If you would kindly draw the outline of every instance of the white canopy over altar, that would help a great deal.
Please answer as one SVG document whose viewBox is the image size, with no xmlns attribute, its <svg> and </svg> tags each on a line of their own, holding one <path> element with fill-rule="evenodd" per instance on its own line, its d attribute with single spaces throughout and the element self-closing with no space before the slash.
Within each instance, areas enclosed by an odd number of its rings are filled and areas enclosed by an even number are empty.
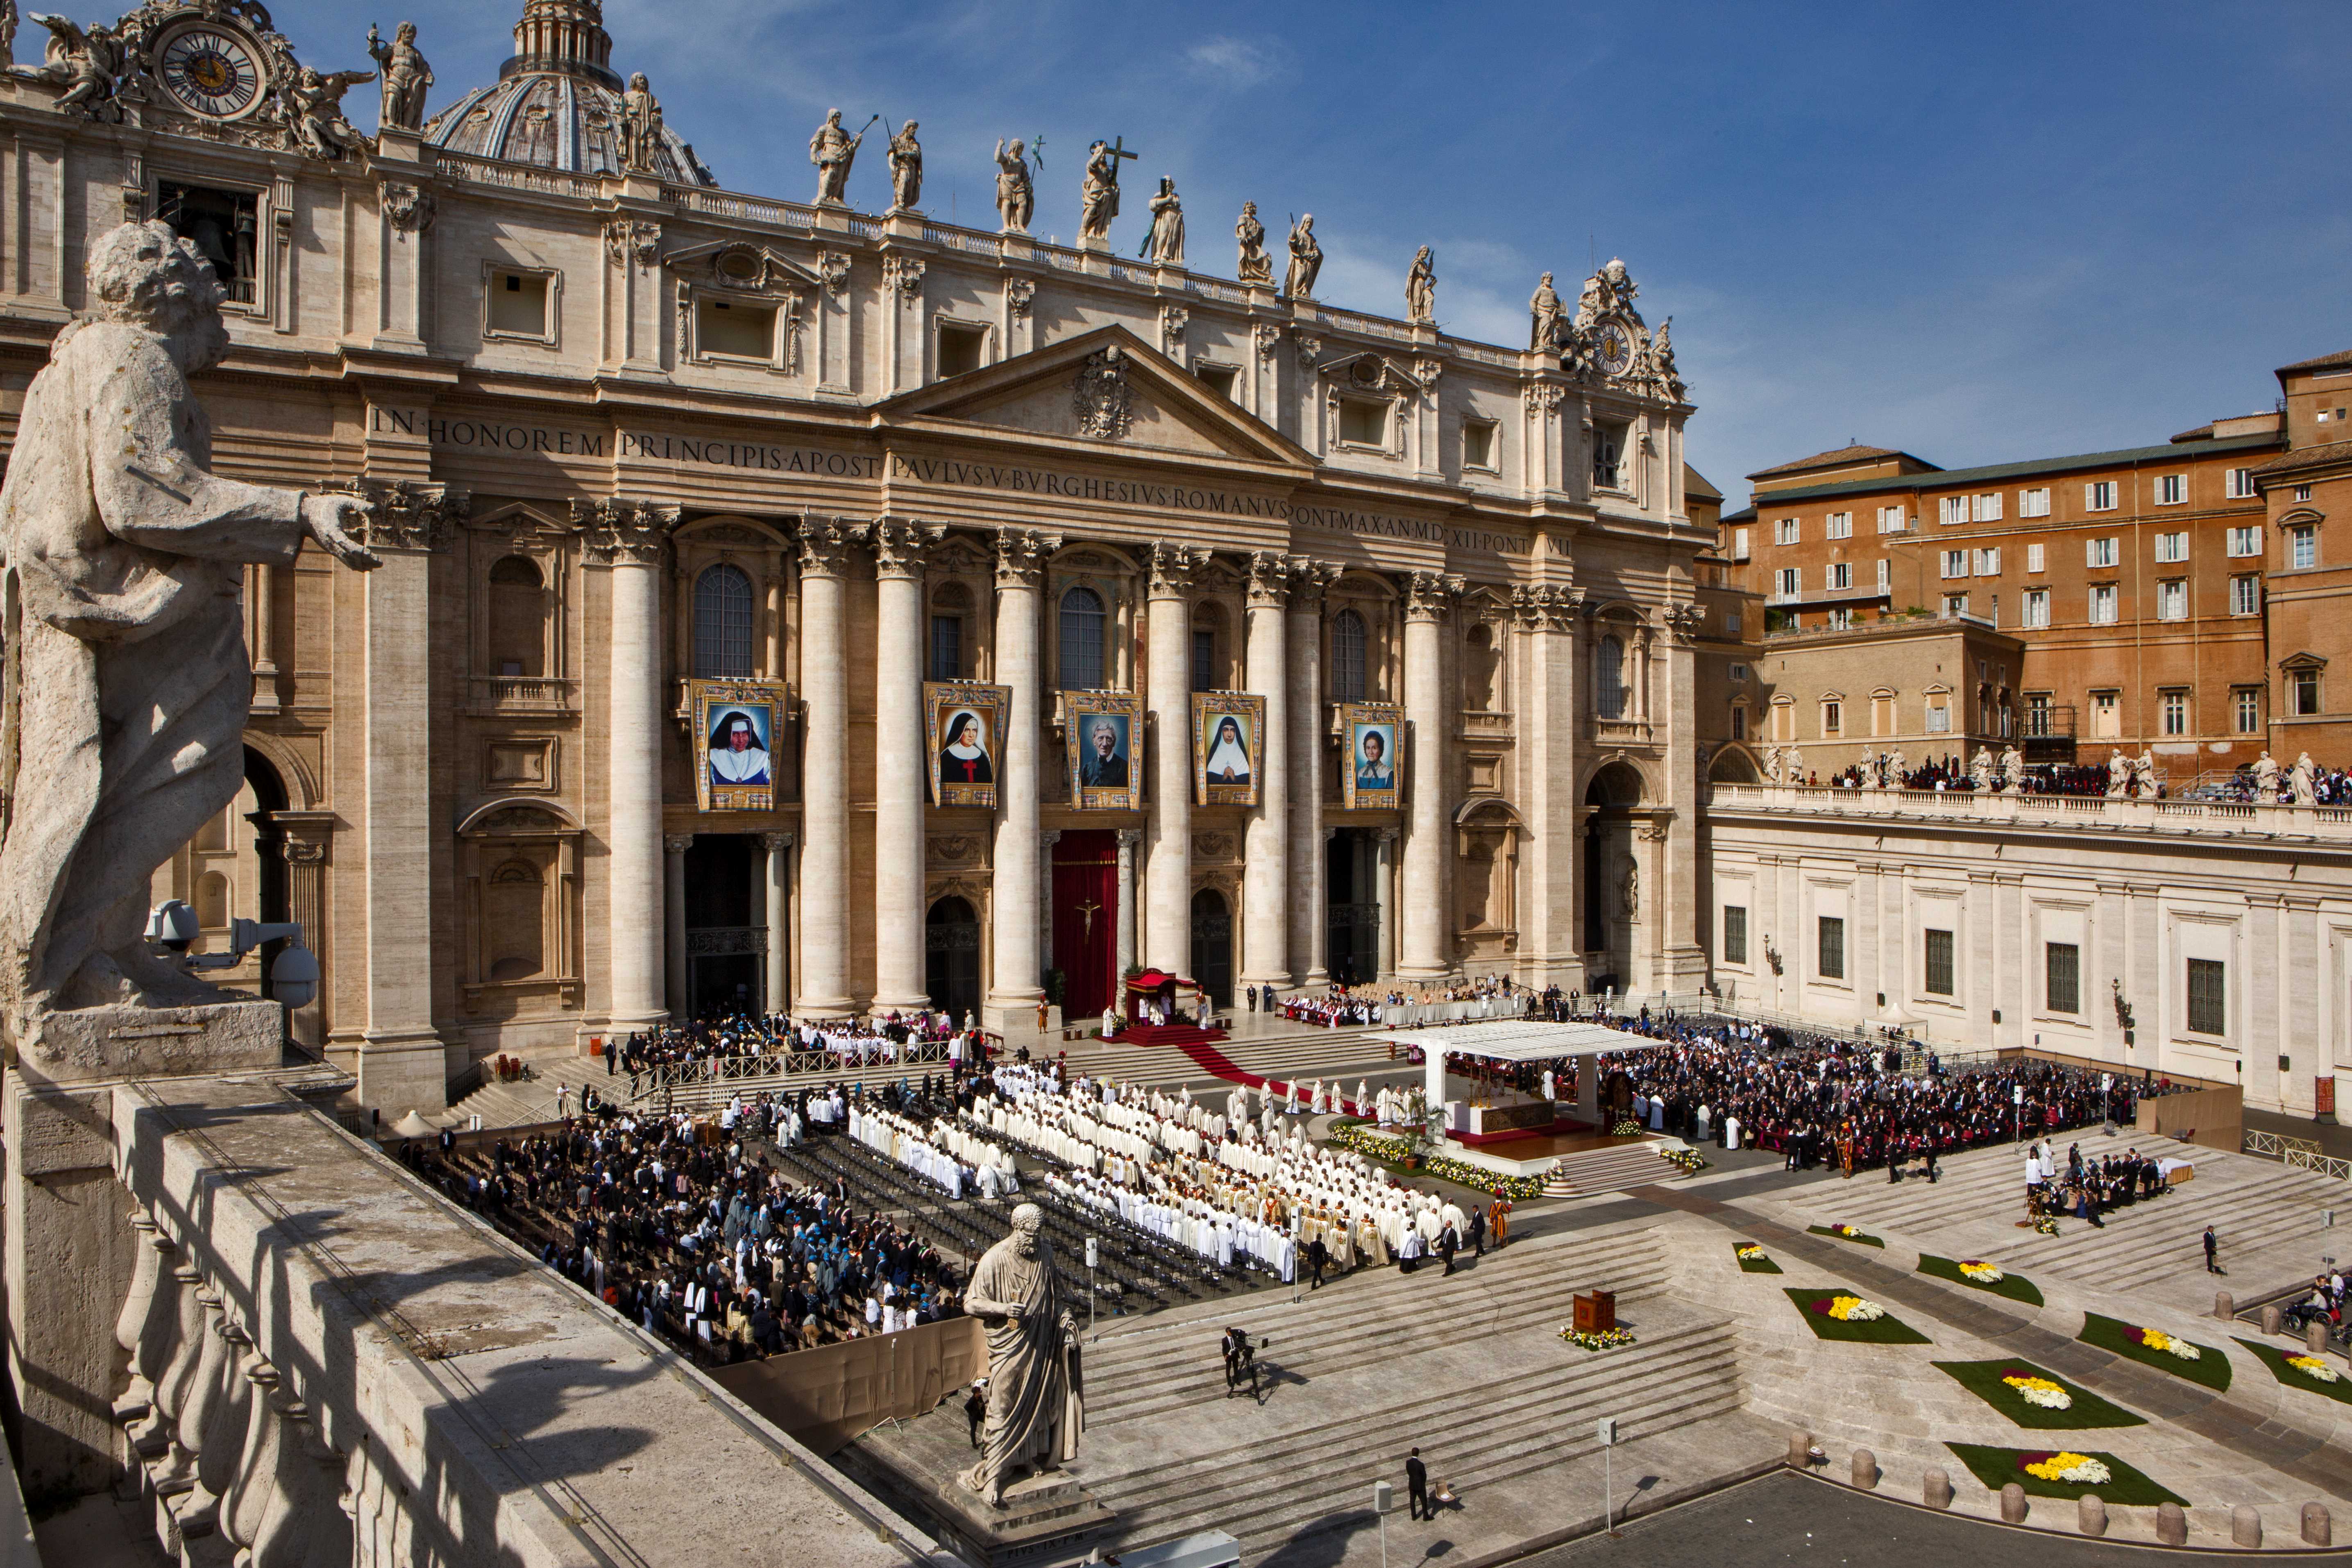
<svg viewBox="0 0 2352 1568">
<path fill-rule="evenodd" d="M 1450 1057 L 1470 1057 L 1516 1062 L 1591 1056 L 1655 1047 L 1656 1039 L 1593 1022 L 1561 1023 L 1515 1018 L 1381 1032 L 1375 1037 L 1421 1048 L 1424 1055 L 1427 1102 L 1434 1109 L 1445 1105 L 1444 1062 Z M 1577 1116 L 1589 1123 L 1598 1121 L 1597 1072 L 1579 1072 Z"/>
</svg>

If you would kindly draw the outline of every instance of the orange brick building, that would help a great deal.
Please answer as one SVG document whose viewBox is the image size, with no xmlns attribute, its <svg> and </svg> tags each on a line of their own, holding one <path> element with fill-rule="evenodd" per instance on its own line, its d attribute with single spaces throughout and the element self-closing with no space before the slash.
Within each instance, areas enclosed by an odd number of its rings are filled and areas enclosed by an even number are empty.
<svg viewBox="0 0 2352 1568">
<path fill-rule="evenodd" d="M 2352 350 L 2283 367 L 2279 372 L 2288 450 L 2259 467 L 2254 475 L 2269 510 L 2271 557 L 2267 598 L 2272 750 L 2284 761 L 2305 750 L 2326 766 L 2352 764 Z"/>
<path fill-rule="evenodd" d="M 1763 597 L 1768 643 L 1774 633 L 1832 630 L 1920 616 L 1968 616 L 2019 639 L 2025 652 L 2013 683 L 1993 693 L 1984 732 L 2023 737 L 2034 760 L 2104 759 L 2111 747 L 2150 748 L 2178 789 L 2204 773 L 2252 762 L 2267 744 L 2282 691 L 2271 666 L 2264 577 L 2282 561 L 2263 475 L 2290 459 L 2290 420 L 2272 412 L 2215 421 L 2159 446 L 1948 471 L 1906 452 L 1853 445 L 1750 474 L 1754 503 L 1722 519 L 1719 545 L 1738 585 Z M 2352 544 L 2347 544 L 2342 578 L 2307 574 L 2314 626 L 2326 623 L 2326 601 L 2352 593 Z M 2343 724 L 2352 729 L 2352 664 L 2339 671 Z M 2352 497 L 2352 440 L 2336 449 L 2348 499 Z M 2339 387 L 2352 405 L 2352 355 L 2344 355 Z M 2325 658 L 2316 629 L 2305 639 Z"/>
</svg>

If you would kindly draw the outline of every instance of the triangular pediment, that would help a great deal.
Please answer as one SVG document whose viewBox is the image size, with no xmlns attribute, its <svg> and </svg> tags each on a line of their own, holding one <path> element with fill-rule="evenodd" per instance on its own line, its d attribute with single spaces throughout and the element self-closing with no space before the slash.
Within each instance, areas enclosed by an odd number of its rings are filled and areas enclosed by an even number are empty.
<svg viewBox="0 0 2352 1568">
<path fill-rule="evenodd" d="M 1187 457 L 1306 466 L 1317 462 L 1311 454 L 1203 383 L 1123 327 L 1112 325 L 1045 345 L 1027 353 L 891 398 L 874 409 L 877 425 L 907 428 L 978 427 L 1122 452 L 1159 452 Z"/>
</svg>

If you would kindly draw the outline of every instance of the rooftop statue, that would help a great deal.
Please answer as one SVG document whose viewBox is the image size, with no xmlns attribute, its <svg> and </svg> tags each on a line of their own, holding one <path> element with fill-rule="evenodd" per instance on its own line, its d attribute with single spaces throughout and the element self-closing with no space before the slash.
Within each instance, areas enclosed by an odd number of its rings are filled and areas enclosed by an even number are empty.
<svg viewBox="0 0 2352 1568">
<path fill-rule="evenodd" d="M 1255 202 L 1245 202 L 1235 227 L 1237 248 L 1237 278 L 1244 283 L 1268 283 L 1272 281 L 1271 258 L 1265 249 L 1265 230 Z"/>
<path fill-rule="evenodd" d="M 1009 143 L 1000 138 L 994 157 L 999 169 L 996 198 L 1002 226 L 1006 233 L 1025 234 L 1034 208 L 1034 186 L 1022 140 L 1014 138 Z"/>
<path fill-rule="evenodd" d="M 245 563 L 291 566 L 307 539 L 354 569 L 373 569 L 378 559 L 345 531 L 367 514 L 359 498 L 247 484 L 211 473 L 209 426 L 186 377 L 218 362 L 228 347 L 219 282 L 194 247 L 160 223 L 119 226 L 92 245 L 86 273 L 94 312 L 66 326 L 26 393 L 14 457 L 0 493 L 0 579 L 5 581 L 7 699 L 0 719 L 0 1005 L 12 1037 L 21 1043 L 44 1013 L 117 1004 L 166 1007 L 222 999 L 147 947 L 142 934 L 152 871 L 234 800 L 243 780 L 243 735 L 252 685 L 240 593 Z"/>
<path fill-rule="evenodd" d="M 1294 299 L 1311 300 L 1315 284 L 1322 261 L 1322 254 L 1312 232 L 1313 216 L 1310 212 L 1299 218 L 1290 233 L 1287 243 L 1291 257 L 1286 275 L 1284 292 Z"/>
<path fill-rule="evenodd" d="M 397 129 L 414 132 L 422 130 L 426 94 L 435 80 L 429 64 L 415 45 L 418 31 L 413 22 L 399 23 L 393 41 L 387 44 L 372 23 L 367 38 L 370 56 L 378 63 L 382 77 L 380 117 L 380 129 Z"/>
</svg>

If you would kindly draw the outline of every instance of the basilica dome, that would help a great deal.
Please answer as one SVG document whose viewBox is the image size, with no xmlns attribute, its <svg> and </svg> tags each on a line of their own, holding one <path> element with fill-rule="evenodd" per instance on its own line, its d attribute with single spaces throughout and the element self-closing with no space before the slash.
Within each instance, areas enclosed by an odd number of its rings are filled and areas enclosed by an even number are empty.
<svg viewBox="0 0 2352 1568">
<path fill-rule="evenodd" d="M 609 67 L 612 39 L 601 25 L 600 0 L 526 0 L 524 15 L 514 29 L 516 54 L 503 64 L 498 82 L 468 93 L 426 123 L 425 140 L 453 152 L 588 175 L 621 173 L 622 79 Z M 718 183 L 686 143 L 664 124 L 655 151 L 653 173 L 669 183 L 709 186 Z"/>
</svg>

